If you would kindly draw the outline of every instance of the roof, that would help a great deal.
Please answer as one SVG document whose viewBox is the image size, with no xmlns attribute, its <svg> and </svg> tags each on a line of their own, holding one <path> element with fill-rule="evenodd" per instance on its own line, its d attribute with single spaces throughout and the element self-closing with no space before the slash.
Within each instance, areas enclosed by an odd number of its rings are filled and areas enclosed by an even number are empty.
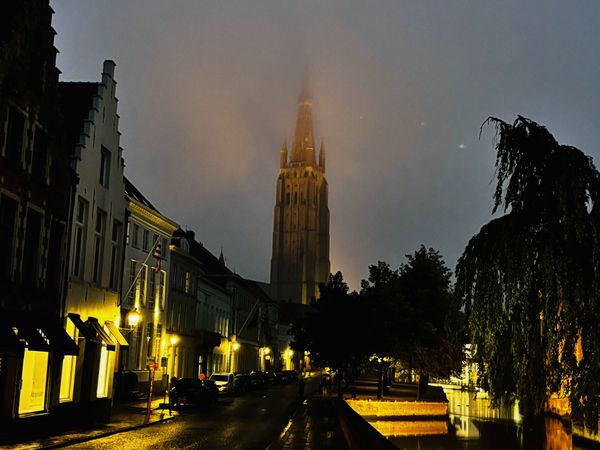
<svg viewBox="0 0 600 450">
<path fill-rule="evenodd" d="M 176 238 L 186 238 L 190 247 L 190 254 L 201 262 L 204 273 L 213 281 L 221 286 L 225 286 L 227 279 L 235 279 L 241 285 L 257 296 L 266 299 L 270 298 L 268 294 L 255 282 L 244 278 L 233 272 L 214 255 L 199 242 L 195 240 L 193 232 L 189 232 L 179 229 L 172 236 Z"/>
<path fill-rule="evenodd" d="M 93 98 L 97 92 L 99 83 L 93 82 L 59 82 L 60 107 L 63 114 L 66 143 L 71 151 L 79 142 L 79 137 L 83 130 L 83 123 L 88 117 L 89 111 L 93 104 Z"/>
<path fill-rule="evenodd" d="M 154 206 L 133 184 L 125 175 L 124 177 L 125 191 L 125 195 L 135 200 L 145 206 L 151 209 L 160 214 L 162 214 Z"/>
</svg>

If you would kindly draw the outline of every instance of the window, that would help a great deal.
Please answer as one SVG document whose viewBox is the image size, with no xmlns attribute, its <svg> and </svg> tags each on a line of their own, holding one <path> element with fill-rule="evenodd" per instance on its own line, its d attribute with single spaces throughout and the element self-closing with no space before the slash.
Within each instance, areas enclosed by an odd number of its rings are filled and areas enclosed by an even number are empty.
<svg viewBox="0 0 600 450">
<path fill-rule="evenodd" d="M 294 204 L 298 204 L 298 193 L 296 192 L 294 192 Z"/>
<path fill-rule="evenodd" d="M 185 274 L 185 293 L 188 294 L 191 292 L 191 276 L 189 271 L 186 271 Z"/>
<path fill-rule="evenodd" d="M 47 135 L 40 127 L 36 127 L 33 153 L 31 169 L 32 178 L 37 181 L 43 183 L 47 183 Z"/>
<path fill-rule="evenodd" d="M 138 224 L 134 223 L 132 228 L 133 232 L 132 241 L 132 246 L 135 248 L 139 248 L 139 228 L 140 228 Z"/>
<path fill-rule="evenodd" d="M 103 257 L 106 214 L 99 209 L 97 209 L 94 238 L 94 256 L 93 277 L 93 281 L 98 284 L 101 284 L 102 279 Z"/>
<path fill-rule="evenodd" d="M 109 285 L 112 290 L 118 290 L 120 267 L 119 261 L 120 251 L 121 223 L 113 219 L 112 233 L 111 238 L 111 264 Z"/>
<path fill-rule="evenodd" d="M 166 273 L 163 269 L 158 273 L 156 291 L 157 295 L 156 296 L 156 300 L 160 309 L 164 311 L 165 285 Z"/>
<path fill-rule="evenodd" d="M 38 351 L 32 351 L 26 348 L 24 348 L 23 363 L 21 378 L 21 389 L 19 401 L 19 414 L 38 412 L 45 410 L 47 377 L 48 369 L 48 352 Z"/>
<path fill-rule="evenodd" d="M 143 236 L 142 247 L 143 251 L 149 252 L 148 251 L 150 250 L 149 245 L 149 230 L 145 229 L 143 231 Z"/>
<path fill-rule="evenodd" d="M 109 150 L 102 146 L 101 149 L 100 173 L 99 176 L 99 184 L 107 189 L 109 185 L 110 170 L 111 158 L 111 154 Z"/>
<path fill-rule="evenodd" d="M 156 270 L 152 269 L 151 268 L 149 276 L 148 299 L 148 303 L 147 305 L 149 309 L 153 309 L 155 305 L 156 293 Z"/>
<path fill-rule="evenodd" d="M 74 243 L 75 247 L 73 265 L 73 274 L 78 277 L 83 278 L 85 257 L 86 237 L 86 233 L 88 210 L 88 203 L 83 198 L 79 197 L 77 205 L 77 210 L 75 216 L 75 224 Z"/>
<path fill-rule="evenodd" d="M 289 206 L 290 202 L 290 194 L 288 191 L 286 194 L 286 204 L 288 204 Z"/>
<path fill-rule="evenodd" d="M 162 336 L 162 324 L 157 324 L 156 331 L 155 346 L 155 350 L 154 354 L 157 356 L 161 355 L 160 348 Z"/>
<path fill-rule="evenodd" d="M 59 401 L 64 402 L 73 401 L 73 393 L 75 376 L 76 362 L 77 356 L 71 355 L 65 355 L 63 359 L 60 387 Z M 67 320 L 66 333 L 77 343 L 77 330 L 73 323 L 69 320 Z"/>
<path fill-rule="evenodd" d="M 130 242 L 131 225 L 131 221 L 129 220 L 127 221 L 126 230 L 126 244 L 127 246 Z"/>
<path fill-rule="evenodd" d="M 137 279 L 136 291 L 137 297 L 137 302 L 145 306 L 146 300 L 146 287 L 147 269 L 147 265 L 144 264 L 137 267 L 137 270 L 140 271 L 139 275 Z"/>
<path fill-rule="evenodd" d="M 16 232 L 15 228 L 17 213 L 17 202 L 6 196 L 0 196 L 0 280 L 10 280 L 12 276 L 13 260 Z"/>
<path fill-rule="evenodd" d="M 168 247 L 168 243 L 166 238 L 162 238 L 161 242 L 161 256 L 164 261 L 167 257 Z"/>
<path fill-rule="evenodd" d="M 37 286 L 38 281 L 40 257 L 42 222 L 42 215 L 31 208 L 27 210 L 27 218 L 25 234 L 25 241 L 22 268 L 22 280 L 27 285 Z"/>
<path fill-rule="evenodd" d="M 25 120 L 25 116 L 19 112 L 16 108 L 9 108 L 8 121 L 6 139 L 5 150 L 4 154 L 7 162 L 7 165 L 13 168 L 22 168 L 22 151 L 24 138 Z"/>
<path fill-rule="evenodd" d="M 108 392 L 109 382 L 112 375 L 111 370 L 111 366 L 112 358 L 114 358 L 114 352 L 110 352 L 107 350 L 107 346 L 105 342 L 102 343 L 100 358 L 99 370 L 98 374 L 97 395 L 98 398 L 104 398 L 108 396 Z"/>
<path fill-rule="evenodd" d="M 137 272 L 136 260 L 131 260 L 129 263 L 129 274 L 127 290 L 125 292 L 127 295 L 127 299 L 129 306 L 134 304 L 137 288 L 137 286 L 134 286 L 134 282 Z"/>
<path fill-rule="evenodd" d="M 150 321 L 147 325 L 147 335 L 146 337 L 147 341 L 146 350 L 146 354 L 148 357 L 153 356 L 153 350 L 154 344 L 153 340 L 154 336 L 154 323 Z"/>
<path fill-rule="evenodd" d="M 57 291 L 60 288 L 62 280 L 61 262 L 63 251 L 64 225 L 54 219 L 51 224 L 50 234 L 48 246 L 48 253 L 46 261 L 46 287 L 51 290 Z"/>
</svg>

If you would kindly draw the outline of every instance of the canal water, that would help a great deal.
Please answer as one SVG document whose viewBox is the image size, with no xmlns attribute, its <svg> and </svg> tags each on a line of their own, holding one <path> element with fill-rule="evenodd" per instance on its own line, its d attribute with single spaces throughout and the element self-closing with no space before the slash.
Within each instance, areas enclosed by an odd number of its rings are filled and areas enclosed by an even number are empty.
<svg viewBox="0 0 600 450">
<path fill-rule="evenodd" d="M 545 432 L 543 436 L 539 434 L 534 438 L 523 432 L 517 408 L 491 408 L 488 398 L 477 397 L 471 392 L 449 389 L 445 390 L 449 403 L 449 421 L 397 421 L 373 422 L 372 425 L 392 442 L 398 448 L 404 450 L 547 450 L 586 450 L 600 447 L 594 446 L 586 447 L 579 444 L 574 444 L 570 430 L 557 418 L 545 418 Z"/>
</svg>

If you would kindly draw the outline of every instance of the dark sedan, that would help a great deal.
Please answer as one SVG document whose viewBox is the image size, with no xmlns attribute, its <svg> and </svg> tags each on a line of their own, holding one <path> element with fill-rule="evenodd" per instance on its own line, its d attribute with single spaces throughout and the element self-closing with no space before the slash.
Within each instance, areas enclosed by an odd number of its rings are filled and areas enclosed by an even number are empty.
<svg viewBox="0 0 600 450">
<path fill-rule="evenodd" d="M 217 396 L 214 384 L 212 386 L 204 380 L 200 380 L 191 378 L 180 378 L 170 392 L 170 403 L 174 406 L 185 404 L 194 405 L 205 405 L 214 403 L 217 399 Z"/>
</svg>

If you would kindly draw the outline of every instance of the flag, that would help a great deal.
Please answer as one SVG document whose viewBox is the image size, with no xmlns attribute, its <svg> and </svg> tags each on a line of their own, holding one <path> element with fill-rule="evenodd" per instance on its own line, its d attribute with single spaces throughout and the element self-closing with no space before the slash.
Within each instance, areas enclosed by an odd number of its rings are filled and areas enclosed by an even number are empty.
<svg viewBox="0 0 600 450">
<path fill-rule="evenodd" d="M 161 268 L 161 261 L 162 259 L 161 246 L 159 242 L 155 247 L 153 254 L 153 256 L 156 260 L 156 263 L 155 270 L 157 273 L 160 272 Z"/>
</svg>

